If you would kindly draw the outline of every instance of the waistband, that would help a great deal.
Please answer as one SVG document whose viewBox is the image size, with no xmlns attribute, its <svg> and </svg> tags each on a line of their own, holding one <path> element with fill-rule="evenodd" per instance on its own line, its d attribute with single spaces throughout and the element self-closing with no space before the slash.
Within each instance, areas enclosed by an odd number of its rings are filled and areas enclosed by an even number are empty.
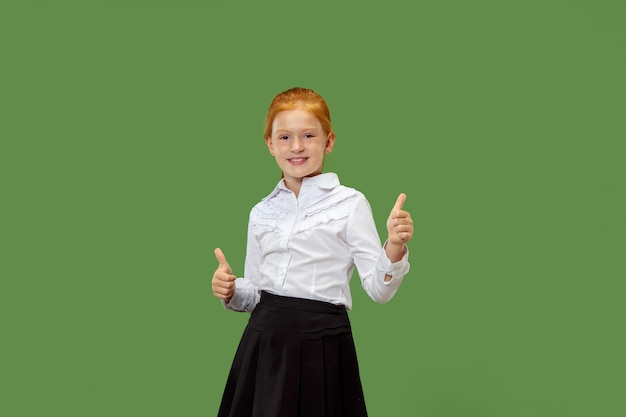
<svg viewBox="0 0 626 417">
<path fill-rule="evenodd" d="M 263 304 L 281 308 L 318 313 L 343 315 L 347 315 L 347 311 L 344 305 L 337 305 L 317 300 L 312 300 L 294 297 L 280 296 L 263 291 L 261 293 L 260 303 Z"/>
</svg>

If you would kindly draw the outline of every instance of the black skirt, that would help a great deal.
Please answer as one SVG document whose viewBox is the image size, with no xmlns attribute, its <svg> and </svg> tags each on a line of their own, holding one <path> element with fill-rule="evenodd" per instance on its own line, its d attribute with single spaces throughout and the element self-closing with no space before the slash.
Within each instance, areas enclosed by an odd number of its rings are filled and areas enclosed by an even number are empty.
<svg viewBox="0 0 626 417">
<path fill-rule="evenodd" d="M 263 292 L 259 303 L 252 313 L 237 350 L 226 385 L 218 415 L 222 417 L 362 417 L 367 416 L 359 373 L 357 358 L 346 307 L 318 301 L 278 296 Z"/>
</svg>

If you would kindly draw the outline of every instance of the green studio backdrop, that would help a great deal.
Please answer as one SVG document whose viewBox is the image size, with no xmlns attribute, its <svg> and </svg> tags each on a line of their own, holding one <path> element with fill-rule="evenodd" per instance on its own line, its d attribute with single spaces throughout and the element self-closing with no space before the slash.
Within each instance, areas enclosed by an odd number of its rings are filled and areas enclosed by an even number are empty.
<svg viewBox="0 0 626 417">
<path fill-rule="evenodd" d="M 373 303 L 352 279 L 354 306 L 351 315 L 367 403 L 371 416 L 467 417 L 616 416 L 626 413 L 624 398 L 624 186 L 625 6 L 617 1 L 538 1 L 356 2 L 62 1 L 6 1 L 0 6 L 2 250 L 0 414 L 7 416 L 215 416 L 233 354 L 248 316 L 225 311 L 211 294 L 210 279 L 217 264 L 212 249 L 221 246 L 236 274 L 242 275 L 249 208 L 270 192 L 281 176 L 262 139 L 265 112 L 274 94 L 294 86 L 311 87 L 327 98 L 338 140 L 324 167 L 367 195 L 383 240 L 385 220 L 400 191 L 409 195 L 405 206 L 415 220 L 415 239 L 410 243 L 411 269 L 396 297 L 385 306 Z"/>
</svg>

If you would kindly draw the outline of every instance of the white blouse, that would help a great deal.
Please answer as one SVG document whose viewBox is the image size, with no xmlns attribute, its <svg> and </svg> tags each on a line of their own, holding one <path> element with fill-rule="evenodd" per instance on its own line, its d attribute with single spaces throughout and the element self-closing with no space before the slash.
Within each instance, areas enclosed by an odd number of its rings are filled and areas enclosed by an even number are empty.
<svg viewBox="0 0 626 417">
<path fill-rule="evenodd" d="M 409 271 L 408 249 L 400 261 L 393 263 L 388 259 L 379 238 L 369 203 L 363 194 L 354 189 L 340 185 L 337 175 L 332 172 L 304 178 L 298 198 L 280 181 L 273 191 L 250 210 L 244 278 L 237 278 L 235 294 L 231 300 L 224 304 L 227 309 L 238 311 L 252 311 L 259 301 L 261 290 L 279 295 L 323 301 L 352 308 L 352 302 L 349 283 L 356 265 L 363 289 L 377 303 L 386 303 L 394 296 L 405 274 Z M 385 275 L 391 275 L 392 279 L 385 281 Z"/>
</svg>

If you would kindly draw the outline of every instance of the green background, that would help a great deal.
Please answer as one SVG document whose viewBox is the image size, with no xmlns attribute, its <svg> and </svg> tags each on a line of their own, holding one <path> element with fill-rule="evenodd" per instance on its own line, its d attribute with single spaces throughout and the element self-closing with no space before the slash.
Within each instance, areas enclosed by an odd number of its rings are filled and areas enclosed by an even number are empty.
<svg viewBox="0 0 626 417">
<path fill-rule="evenodd" d="M 248 315 L 226 312 L 211 294 L 210 280 L 216 265 L 212 250 L 220 245 L 236 273 L 242 274 L 248 209 L 271 190 L 281 174 L 261 140 L 265 112 L 274 94 L 297 85 L 316 89 L 330 104 L 338 140 L 325 168 L 368 196 L 380 231 L 398 193 L 408 193 L 407 207 L 415 221 L 415 236 L 410 245 L 412 269 L 394 300 L 384 306 L 373 303 L 353 280 L 354 308 L 351 315 L 370 416 L 469 417 L 626 416 L 625 261 L 625 141 L 626 7 L 623 2 L 606 0 L 313 2 L 121 1 L 3 1 L 0 7 L 0 90 L 1 272 L 0 413 L 4 416 L 215 416 L 227 373 Z"/>
</svg>

